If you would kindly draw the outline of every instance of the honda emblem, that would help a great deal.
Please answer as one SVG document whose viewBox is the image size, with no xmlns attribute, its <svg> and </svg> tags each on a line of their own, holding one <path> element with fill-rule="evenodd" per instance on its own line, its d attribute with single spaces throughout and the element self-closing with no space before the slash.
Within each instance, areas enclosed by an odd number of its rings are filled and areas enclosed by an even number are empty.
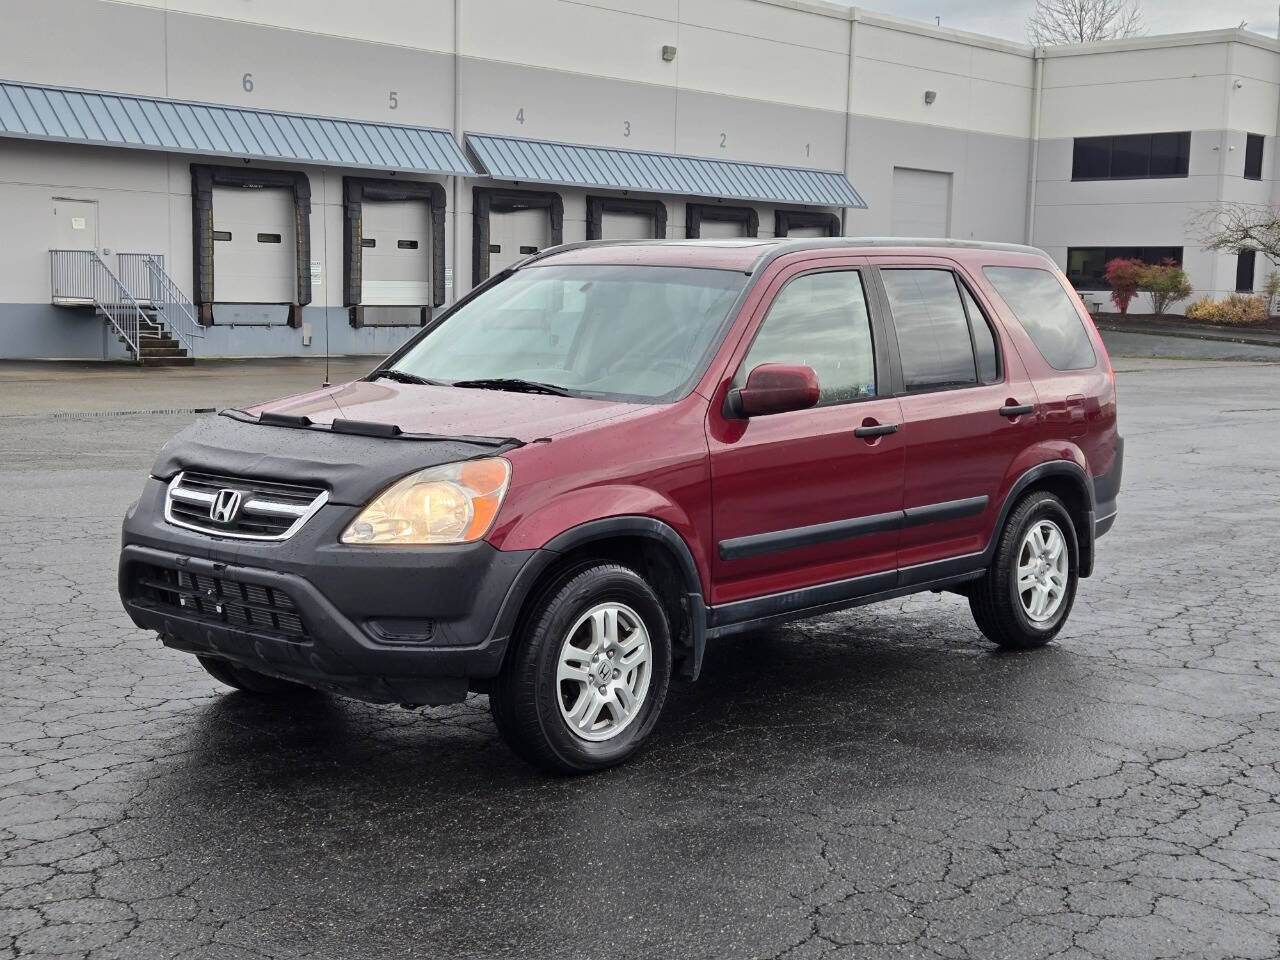
<svg viewBox="0 0 1280 960">
<path fill-rule="evenodd" d="M 232 523 L 238 515 L 240 509 L 243 496 L 241 492 L 233 489 L 220 489 L 214 498 L 209 511 L 210 519 L 217 523 L 226 524 Z"/>
</svg>

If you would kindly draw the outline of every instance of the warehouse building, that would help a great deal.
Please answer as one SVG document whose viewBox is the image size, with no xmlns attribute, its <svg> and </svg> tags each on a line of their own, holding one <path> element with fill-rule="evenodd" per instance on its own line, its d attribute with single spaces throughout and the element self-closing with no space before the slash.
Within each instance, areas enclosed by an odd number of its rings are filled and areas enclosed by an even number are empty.
<svg viewBox="0 0 1280 960">
<path fill-rule="evenodd" d="M 1188 230 L 1196 210 L 1225 201 L 1272 202 L 1280 79 L 1280 42 L 1238 29 L 1045 49 L 919 24 L 817 0 L 387 0 L 342 5 L 260 0 L 3 0 L 0 69 L 0 357 L 83 358 L 376 354 L 396 348 L 435 313 L 489 275 L 547 245 L 589 238 L 883 235 L 1033 242 L 1054 256 L 1088 299 L 1099 298 L 1101 264 L 1116 254 L 1182 262 L 1199 292 L 1217 294 L 1262 286 L 1263 262 L 1204 251 Z"/>
</svg>

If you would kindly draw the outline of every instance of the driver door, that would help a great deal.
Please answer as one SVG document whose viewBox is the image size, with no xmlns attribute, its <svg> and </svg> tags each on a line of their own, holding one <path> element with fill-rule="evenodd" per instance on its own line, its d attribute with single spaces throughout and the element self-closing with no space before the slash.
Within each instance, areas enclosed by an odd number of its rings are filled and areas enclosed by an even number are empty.
<svg viewBox="0 0 1280 960">
<path fill-rule="evenodd" d="M 868 575 L 865 593 L 890 587 L 895 583 L 904 467 L 904 440 L 898 428 L 902 420 L 898 399 L 880 394 L 891 389 L 883 336 L 863 275 L 864 259 L 844 257 L 805 262 L 783 271 L 771 284 L 752 329 L 734 356 L 734 386 L 741 386 L 750 370 L 765 362 L 807 364 L 818 373 L 820 393 L 818 407 L 743 420 L 730 419 L 714 404 L 709 420 L 715 552 L 711 604 L 716 605 L 809 588 Z M 813 602 L 822 602 L 821 591 L 812 591 Z"/>
</svg>

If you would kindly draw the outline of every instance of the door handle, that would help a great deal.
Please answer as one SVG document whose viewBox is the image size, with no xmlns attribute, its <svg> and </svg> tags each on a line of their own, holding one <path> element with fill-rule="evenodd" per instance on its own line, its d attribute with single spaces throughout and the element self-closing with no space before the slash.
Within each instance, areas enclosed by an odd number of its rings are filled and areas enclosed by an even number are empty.
<svg viewBox="0 0 1280 960">
<path fill-rule="evenodd" d="M 1014 418 L 1033 413 L 1035 409 L 1034 404 L 1012 404 L 1002 406 L 998 411 L 1000 415 L 1009 418 Z"/>
<path fill-rule="evenodd" d="M 872 438 L 896 433 L 899 427 L 899 424 L 876 424 L 872 425 L 866 425 L 855 428 L 854 432 L 854 436 L 858 438 Z"/>
</svg>

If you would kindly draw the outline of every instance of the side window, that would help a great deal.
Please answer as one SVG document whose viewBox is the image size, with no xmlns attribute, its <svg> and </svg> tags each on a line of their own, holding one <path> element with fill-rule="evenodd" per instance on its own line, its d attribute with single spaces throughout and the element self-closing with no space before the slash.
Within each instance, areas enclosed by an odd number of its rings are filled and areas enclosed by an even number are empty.
<svg viewBox="0 0 1280 960">
<path fill-rule="evenodd" d="M 817 372 L 820 388 L 819 405 L 833 405 L 876 395 L 876 384 L 873 344 L 865 294 L 860 273 L 856 271 L 833 271 L 800 276 L 788 282 L 776 297 L 739 370 L 738 381 L 743 383 L 750 370 L 763 363 L 806 364 Z"/>
<path fill-rule="evenodd" d="M 963 302 L 969 319 L 977 365 L 979 380 L 985 384 L 994 383 L 1000 379 L 999 355 L 994 333 L 987 318 L 962 281 L 959 285 Z"/>
<path fill-rule="evenodd" d="M 1051 367 L 1058 370 L 1091 369 L 1096 363 L 1096 355 L 1078 310 L 1055 274 L 1043 269 L 1018 267 L 984 267 L 984 273 Z"/>
<path fill-rule="evenodd" d="M 977 377 L 974 351 L 968 320 L 954 276 L 949 270 L 930 268 L 907 269 L 893 268 L 879 271 L 885 286 L 899 345 L 905 386 L 908 391 L 932 390 L 977 384 Z"/>
</svg>

